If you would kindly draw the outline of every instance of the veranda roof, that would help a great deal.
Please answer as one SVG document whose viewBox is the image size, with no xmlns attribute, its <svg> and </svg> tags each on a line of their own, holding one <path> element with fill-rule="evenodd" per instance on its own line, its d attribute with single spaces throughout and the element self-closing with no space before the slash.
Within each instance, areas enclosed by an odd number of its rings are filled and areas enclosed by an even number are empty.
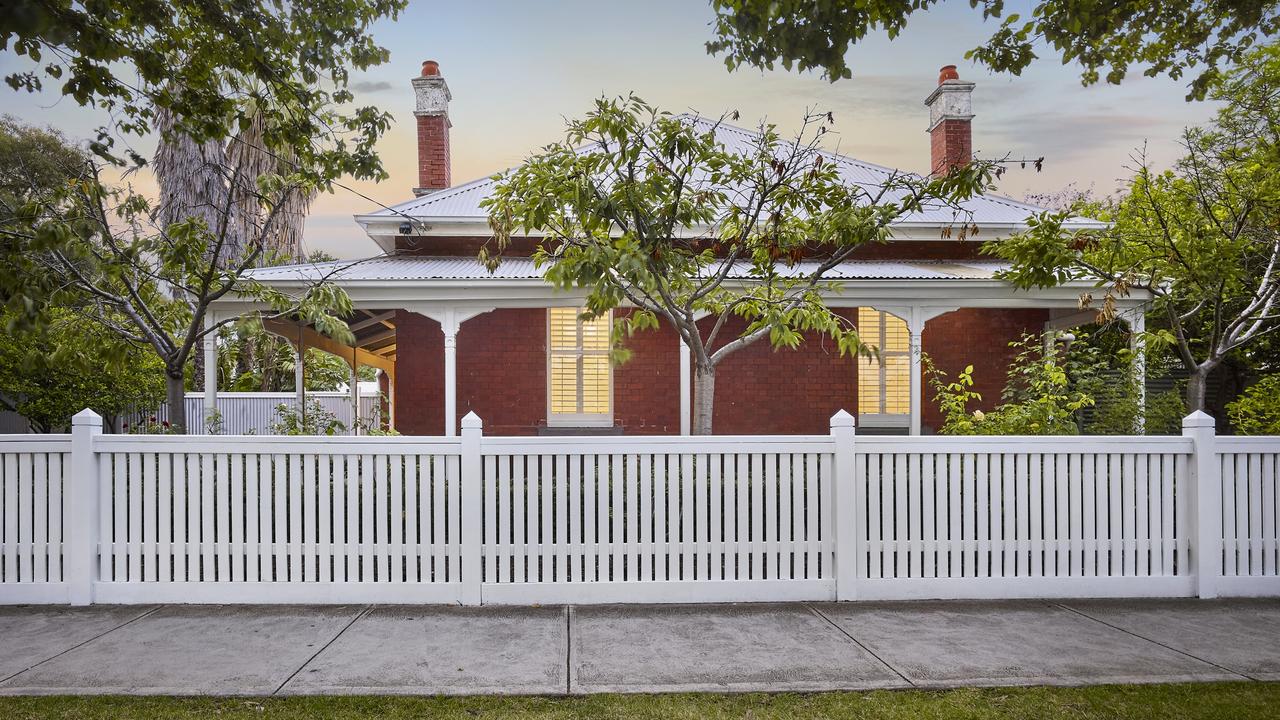
<svg viewBox="0 0 1280 720">
<path fill-rule="evenodd" d="M 506 258 L 492 273 L 474 257 L 392 255 L 367 259 L 257 268 L 248 272 L 249 278 L 286 293 L 299 291 L 324 279 L 338 284 L 348 293 L 355 307 L 368 310 L 413 309 L 419 310 L 443 307 L 545 307 L 578 305 L 585 297 L 585 290 L 556 288 L 546 281 L 532 259 L 525 257 Z M 1034 307 L 1077 308 L 1082 293 L 1091 291 L 1097 283 L 1087 279 L 1068 282 L 1056 287 L 1022 290 L 995 276 L 1007 264 L 992 260 L 856 260 L 843 262 L 825 276 L 832 287 L 821 290 L 832 306 L 855 306 L 881 304 L 968 307 Z M 252 312 L 260 308 L 260 302 L 232 294 L 216 303 L 227 312 Z M 1139 305 L 1149 299 L 1145 291 L 1133 291 L 1129 296 L 1117 299 L 1117 306 Z M 799 274 L 811 270 L 816 261 L 804 261 L 786 271 Z M 748 283 L 752 277 L 745 271 L 730 276 Z"/>
<path fill-rule="evenodd" d="M 248 276 L 261 282 L 315 282 L 326 279 L 344 284 L 358 282 L 452 280 L 542 280 L 543 274 L 531 258 L 519 257 L 505 258 L 492 273 L 473 257 L 455 257 L 390 256 L 359 260 L 267 267 L 250 270 Z M 870 260 L 842 262 L 823 276 L 831 280 L 884 279 L 993 280 L 997 271 L 1009 266 L 999 261 Z M 807 260 L 790 267 L 779 263 L 778 269 L 782 274 L 807 275 L 817 267 L 818 261 Z M 749 278 L 748 265 L 743 262 L 741 271 L 735 270 L 730 277 L 741 279 Z"/>
</svg>

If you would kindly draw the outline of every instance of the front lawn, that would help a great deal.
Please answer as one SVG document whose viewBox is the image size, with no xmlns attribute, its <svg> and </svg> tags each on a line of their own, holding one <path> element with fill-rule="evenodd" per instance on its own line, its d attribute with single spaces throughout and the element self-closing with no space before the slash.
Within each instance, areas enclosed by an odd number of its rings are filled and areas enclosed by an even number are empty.
<svg viewBox="0 0 1280 720">
<path fill-rule="evenodd" d="M 364 718 L 501 718 L 505 719 L 652 718 L 749 718 L 753 720 L 828 718 L 927 720 L 1066 718 L 1073 720 L 1200 719 L 1243 720 L 1280 716 L 1280 683 L 1239 683 L 1103 686 L 1079 688 L 1010 688 L 913 691 L 840 692 L 805 694 L 740 694 L 602 695 L 566 698 L 536 697 L 308 697 L 274 698 L 20 697 L 0 698 L 0 717 L 8 720 L 126 718 L 220 718 L 329 719 Z"/>
</svg>

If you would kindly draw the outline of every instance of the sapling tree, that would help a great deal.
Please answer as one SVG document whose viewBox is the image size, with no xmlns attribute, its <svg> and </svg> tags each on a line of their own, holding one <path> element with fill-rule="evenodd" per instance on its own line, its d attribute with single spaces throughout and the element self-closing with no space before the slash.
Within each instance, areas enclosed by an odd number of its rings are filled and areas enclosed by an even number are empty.
<svg viewBox="0 0 1280 720">
<path fill-rule="evenodd" d="M 632 309 L 615 323 L 616 360 L 626 359 L 625 336 L 668 322 L 691 352 L 695 377 L 693 432 L 711 433 L 717 369 L 728 356 L 766 338 L 776 348 L 796 348 L 807 334 L 827 334 L 841 353 L 869 353 L 849 320 L 826 305 L 824 295 L 835 291 L 830 273 L 864 245 L 888 241 L 896 221 L 929 206 L 952 207 L 956 218 L 952 237 L 963 239 L 973 228 L 959 203 L 989 186 L 994 164 L 978 162 L 937 178 L 887 171 L 882 182 L 864 185 L 843 180 L 835 158 L 819 145 L 834 123 L 831 114 L 809 113 L 795 136 L 785 139 L 773 125 L 761 124 L 753 131 L 723 128 L 727 117 L 712 120 L 662 113 L 635 96 L 599 100 L 584 118 L 569 122 L 566 141 L 551 145 L 500 180 L 487 205 L 494 238 L 480 257 L 494 265 L 517 234 L 541 238 L 534 258 L 555 287 L 585 289 L 587 313 L 595 317 L 621 305 Z M 743 145 L 727 146 L 722 132 L 746 135 Z"/>
</svg>

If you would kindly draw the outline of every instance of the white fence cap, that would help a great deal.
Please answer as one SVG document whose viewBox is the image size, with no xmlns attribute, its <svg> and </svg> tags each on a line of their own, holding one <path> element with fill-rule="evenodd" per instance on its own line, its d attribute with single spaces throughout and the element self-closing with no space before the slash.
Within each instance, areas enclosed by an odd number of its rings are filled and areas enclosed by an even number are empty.
<svg viewBox="0 0 1280 720">
<path fill-rule="evenodd" d="M 834 428 L 841 427 L 856 427 L 856 422 L 855 417 L 845 410 L 841 409 L 832 416 L 830 422 L 830 427 Z"/>
<path fill-rule="evenodd" d="M 1197 410 L 1188 415 L 1183 419 L 1182 428 L 1210 427 L 1215 427 L 1216 423 L 1213 417 L 1200 410 Z"/>
</svg>

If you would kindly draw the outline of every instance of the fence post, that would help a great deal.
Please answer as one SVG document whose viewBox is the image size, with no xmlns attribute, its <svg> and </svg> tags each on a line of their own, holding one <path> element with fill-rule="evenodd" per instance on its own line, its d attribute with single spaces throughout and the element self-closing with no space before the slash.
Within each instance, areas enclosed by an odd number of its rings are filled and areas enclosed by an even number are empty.
<svg viewBox="0 0 1280 720">
<path fill-rule="evenodd" d="M 461 531 L 462 553 L 462 604 L 467 605 L 480 605 L 482 601 L 482 524 L 483 518 L 481 457 L 482 419 L 472 411 L 461 419 L 461 479 L 462 525 Z"/>
<path fill-rule="evenodd" d="M 1191 475 L 1194 489 L 1191 495 L 1194 504 L 1191 514 L 1191 531 L 1190 536 L 1192 563 L 1195 574 L 1196 595 L 1201 598 L 1214 598 L 1218 596 L 1218 580 L 1222 574 L 1222 496 L 1221 467 L 1215 446 L 1215 420 L 1203 411 L 1197 410 L 1183 419 L 1183 436 L 1192 440 Z"/>
<path fill-rule="evenodd" d="M 98 464 L 93 447 L 93 438 L 102 433 L 102 417 L 87 407 L 72 418 L 72 430 L 70 472 L 64 496 L 66 507 L 66 541 L 64 569 L 70 605 L 91 605 L 97 565 L 96 556 L 100 533 L 98 524 L 99 512 Z"/>
<path fill-rule="evenodd" d="M 840 410 L 830 419 L 830 434 L 833 442 L 834 466 L 832 509 L 832 529 L 834 544 L 834 559 L 836 582 L 836 599 L 840 601 L 857 600 L 857 549 L 858 489 L 856 479 L 854 446 L 855 438 L 855 418 L 844 410 Z"/>
</svg>

